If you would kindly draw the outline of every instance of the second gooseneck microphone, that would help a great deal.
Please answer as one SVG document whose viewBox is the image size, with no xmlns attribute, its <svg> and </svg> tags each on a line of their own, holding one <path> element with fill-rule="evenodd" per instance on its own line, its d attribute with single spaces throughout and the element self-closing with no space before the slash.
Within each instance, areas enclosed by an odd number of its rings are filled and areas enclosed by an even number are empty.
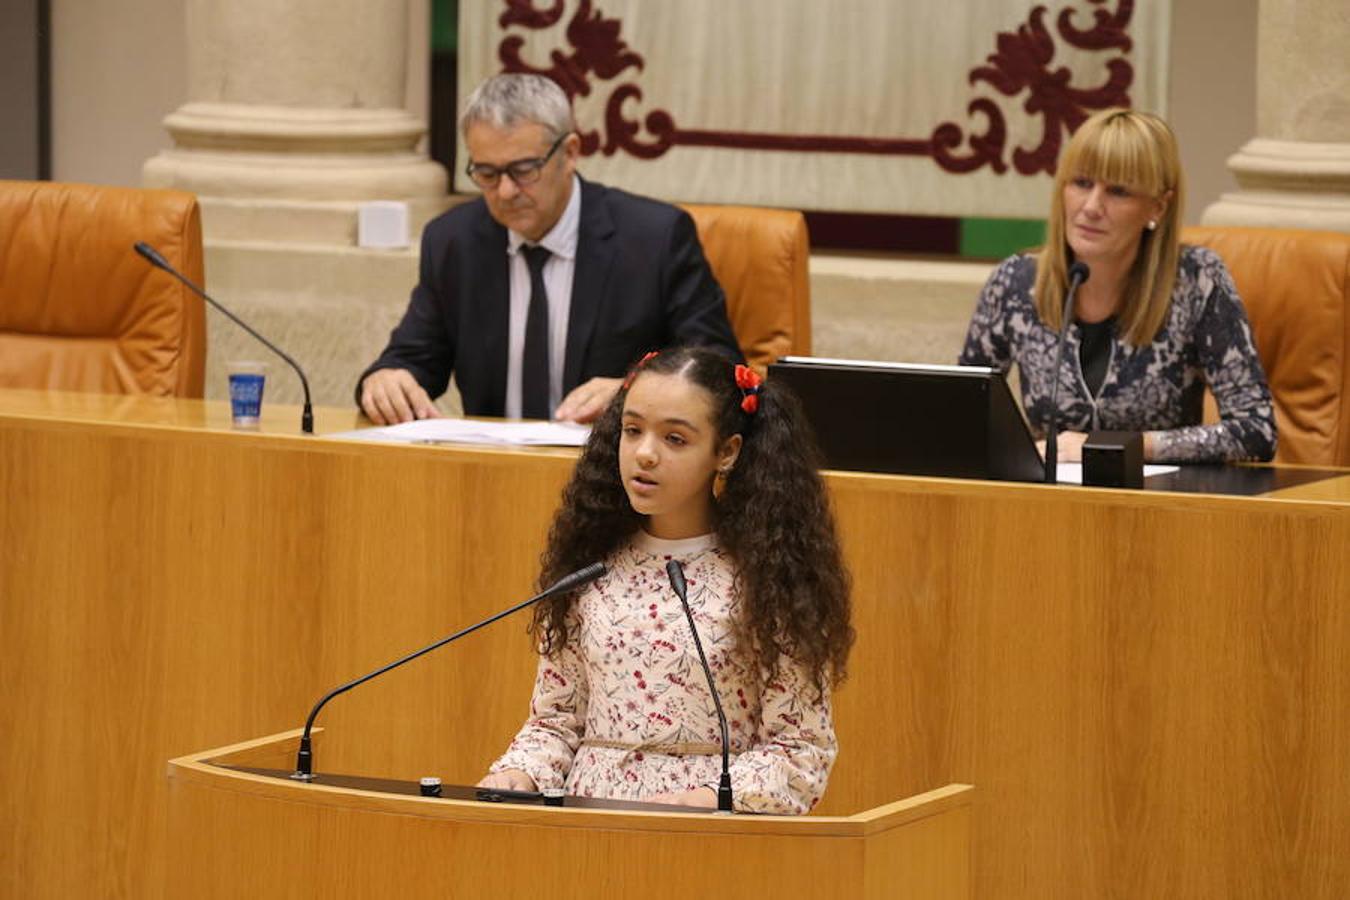
<svg viewBox="0 0 1350 900">
<path fill-rule="evenodd" d="M 155 248 L 144 242 L 135 242 L 134 250 L 153 265 L 171 275 L 216 309 L 234 322 L 291 366 L 300 379 L 304 395 L 304 404 L 302 414 L 302 431 L 307 434 L 313 434 L 313 416 L 309 384 L 303 371 L 294 359 L 210 296 L 200 287 L 179 272 Z"/>
<path fill-rule="evenodd" d="M 1046 437 L 1045 467 L 1044 482 L 1048 484 L 1057 484 L 1057 435 L 1059 423 L 1059 413 L 1057 403 L 1066 334 L 1072 322 L 1074 302 L 1078 288 L 1089 279 L 1090 268 L 1082 261 L 1075 261 L 1068 269 L 1069 282 L 1052 370 L 1050 405 Z"/>
<path fill-rule="evenodd" d="M 720 728 L 722 766 L 717 794 L 719 812 L 732 812 L 734 807 L 729 767 L 729 736 L 727 719 L 723 709 L 710 666 L 705 655 L 687 598 L 687 588 L 682 566 L 677 560 L 672 559 L 667 564 L 666 569 L 671 585 L 679 599 L 689 624 L 692 637 L 703 669 L 714 704 Z"/>
</svg>

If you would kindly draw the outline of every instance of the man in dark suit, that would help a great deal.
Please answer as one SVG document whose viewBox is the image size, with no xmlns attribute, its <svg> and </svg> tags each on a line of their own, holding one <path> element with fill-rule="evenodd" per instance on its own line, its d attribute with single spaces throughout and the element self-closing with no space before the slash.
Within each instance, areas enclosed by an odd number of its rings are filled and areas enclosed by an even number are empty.
<svg viewBox="0 0 1350 900">
<path fill-rule="evenodd" d="M 533 75 L 499 75 L 483 83 L 470 97 L 460 123 L 471 158 L 466 171 L 483 190 L 483 197 L 453 208 L 427 225 L 422 238 L 419 283 L 387 347 L 357 383 L 357 401 L 374 422 L 385 424 L 438 415 L 431 399 L 444 392 L 454 373 L 466 414 L 591 421 L 607 406 L 628 368 L 647 351 L 680 344 L 709 344 L 739 361 L 741 356 L 726 316 L 724 297 L 708 266 L 690 216 L 675 207 L 582 180 L 575 172 L 580 146 L 567 97 L 552 81 Z"/>
</svg>

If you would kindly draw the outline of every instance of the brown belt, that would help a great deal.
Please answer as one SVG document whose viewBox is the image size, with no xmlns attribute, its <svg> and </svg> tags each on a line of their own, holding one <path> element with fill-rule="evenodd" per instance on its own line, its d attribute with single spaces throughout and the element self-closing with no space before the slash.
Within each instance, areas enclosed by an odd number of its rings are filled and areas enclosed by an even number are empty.
<svg viewBox="0 0 1350 900">
<path fill-rule="evenodd" d="M 587 737 L 582 739 L 580 746 L 622 750 L 630 753 L 641 752 L 649 752 L 675 756 L 700 755 L 721 755 L 721 746 L 717 744 L 694 742 L 678 742 L 666 744 L 632 744 Z"/>
</svg>

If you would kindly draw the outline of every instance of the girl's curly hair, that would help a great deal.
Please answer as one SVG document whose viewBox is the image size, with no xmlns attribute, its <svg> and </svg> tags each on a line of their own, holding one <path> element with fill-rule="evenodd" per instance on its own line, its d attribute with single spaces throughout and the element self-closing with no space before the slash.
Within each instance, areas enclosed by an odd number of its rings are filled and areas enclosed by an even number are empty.
<svg viewBox="0 0 1350 900">
<path fill-rule="evenodd" d="M 619 445 L 623 407 L 631 381 L 648 373 L 680 376 L 703 389 L 710 398 L 718 446 L 731 435 L 742 434 L 743 446 L 712 514 L 718 543 L 734 560 L 742 601 L 735 627 L 739 645 L 751 651 L 760 671 L 774 673 L 784 655 L 810 671 L 817 692 L 843 681 L 854 632 L 850 624 L 850 580 L 842 560 L 828 496 L 819 473 L 820 455 L 796 400 L 781 384 L 765 381 L 755 414 L 745 413 L 732 362 L 710 350 L 675 347 L 643 361 L 597 421 L 561 500 L 542 559 L 540 588 L 595 561 L 607 559 L 632 539 L 643 519 L 630 505 L 619 474 Z M 547 654 L 555 653 L 568 638 L 564 619 L 576 596 L 574 591 L 536 606 L 531 630 Z"/>
</svg>

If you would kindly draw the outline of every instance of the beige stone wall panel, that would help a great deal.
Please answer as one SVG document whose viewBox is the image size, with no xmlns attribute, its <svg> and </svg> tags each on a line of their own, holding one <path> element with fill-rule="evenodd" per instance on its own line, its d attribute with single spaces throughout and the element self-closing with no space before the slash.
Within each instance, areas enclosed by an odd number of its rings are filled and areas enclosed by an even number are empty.
<svg viewBox="0 0 1350 900">
<path fill-rule="evenodd" d="M 189 88 L 194 99 L 229 103 L 366 109 L 404 106 L 408 29 L 407 0 L 288 0 L 282 5 L 273 0 L 188 0 Z"/>
</svg>

